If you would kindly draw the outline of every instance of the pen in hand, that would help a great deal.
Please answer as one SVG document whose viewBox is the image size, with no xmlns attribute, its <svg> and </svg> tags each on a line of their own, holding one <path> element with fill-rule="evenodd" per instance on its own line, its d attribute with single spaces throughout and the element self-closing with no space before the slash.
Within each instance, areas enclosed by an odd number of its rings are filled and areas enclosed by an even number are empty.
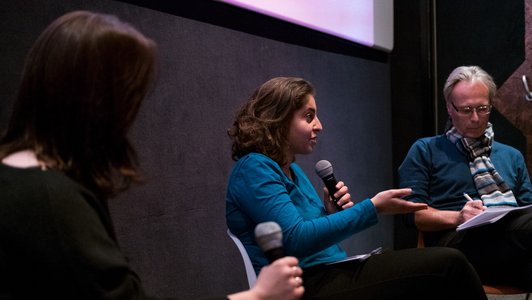
<svg viewBox="0 0 532 300">
<path fill-rule="evenodd" d="M 474 201 L 468 194 L 464 192 L 463 194 L 465 198 L 466 198 L 468 202 L 473 201 Z M 483 211 L 486 208 L 483 205 L 480 207 L 477 206 L 476 203 L 472 206 L 475 208 Z"/>
<path fill-rule="evenodd" d="M 467 200 L 468 201 L 473 201 L 473 200 L 468 194 L 464 192 L 463 194 L 464 196 Z"/>
</svg>

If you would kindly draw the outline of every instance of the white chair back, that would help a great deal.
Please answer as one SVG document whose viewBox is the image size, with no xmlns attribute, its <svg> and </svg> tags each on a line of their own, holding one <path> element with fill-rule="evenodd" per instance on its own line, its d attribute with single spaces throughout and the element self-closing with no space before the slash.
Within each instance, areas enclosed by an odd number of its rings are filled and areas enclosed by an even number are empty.
<svg viewBox="0 0 532 300">
<path fill-rule="evenodd" d="M 227 233 L 236 245 L 243 259 L 247 277 L 250 289 L 252 287 L 253 287 L 257 279 L 257 276 L 253 267 L 252 263 L 246 250 L 244 246 L 238 237 L 237 237 L 228 229 L 227 228 Z"/>
</svg>

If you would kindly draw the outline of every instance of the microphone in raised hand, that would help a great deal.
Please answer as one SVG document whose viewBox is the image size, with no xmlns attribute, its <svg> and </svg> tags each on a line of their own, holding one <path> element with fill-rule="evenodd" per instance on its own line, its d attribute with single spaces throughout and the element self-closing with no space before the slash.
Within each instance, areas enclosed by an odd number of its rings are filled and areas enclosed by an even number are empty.
<svg viewBox="0 0 532 300">
<path fill-rule="evenodd" d="M 276 260 L 285 256 L 282 243 L 282 231 L 280 226 L 275 222 L 272 221 L 260 223 L 256 226 L 254 231 L 257 244 L 259 245 L 270 263 Z"/>
<path fill-rule="evenodd" d="M 337 190 L 336 186 L 338 182 L 334 176 L 332 164 L 326 160 L 321 160 L 316 163 L 315 168 L 317 174 L 323 181 L 328 191 L 330 196 L 333 200 L 333 202 L 338 210 L 342 210 L 342 207 L 337 203 L 339 199 L 335 198 L 334 194 Z"/>
</svg>

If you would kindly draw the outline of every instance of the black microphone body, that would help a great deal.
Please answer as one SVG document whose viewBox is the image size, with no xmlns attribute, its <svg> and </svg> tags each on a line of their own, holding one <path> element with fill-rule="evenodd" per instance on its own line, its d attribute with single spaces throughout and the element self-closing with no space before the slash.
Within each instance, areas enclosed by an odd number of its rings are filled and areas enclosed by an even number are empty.
<svg viewBox="0 0 532 300">
<path fill-rule="evenodd" d="M 278 247 L 264 252 L 269 262 L 271 263 L 276 260 L 285 256 L 284 252 L 283 247 Z"/>
<path fill-rule="evenodd" d="M 337 201 L 340 200 L 334 197 L 334 193 L 338 190 L 336 186 L 338 182 L 335 177 L 333 173 L 333 169 L 331 163 L 326 160 L 319 160 L 315 166 L 315 170 L 318 175 L 323 181 L 337 209 L 342 210 L 342 207 L 338 205 Z"/>
<path fill-rule="evenodd" d="M 282 244 L 282 231 L 280 226 L 275 222 L 264 222 L 257 225 L 254 232 L 257 243 L 260 246 L 269 262 L 271 263 L 276 260 L 285 256 Z"/>
</svg>

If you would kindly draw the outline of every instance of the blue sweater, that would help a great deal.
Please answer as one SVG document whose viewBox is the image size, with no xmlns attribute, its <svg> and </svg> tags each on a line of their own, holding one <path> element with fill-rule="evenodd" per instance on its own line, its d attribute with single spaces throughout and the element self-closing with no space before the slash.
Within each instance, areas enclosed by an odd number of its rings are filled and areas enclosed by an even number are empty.
<svg viewBox="0 0 532 300">
<path fill-rule="evenodd" d="M 348 209 L 340 211 L 334 214 L 328 215 L 319 196 L 303 171 L 296 163 L 292 163 L 290 167 L 293 175 L 293 180 L 287 177 L 277 163 L 265 155 L 254 153 L 250 153 L 239 159 L 234 166 L 229 179 L 226 198 L 226 218 L 228 227 L 243 243 L 257 272 L 269 262 L 254 239 L 254 230 L 257 224 L 269 221 L 277 222 L 281 226 L 283 233 L 283 245 L 285 254 L 298 257 L 301 267 L 307 267 L 323 263 L 336 261 L 346 257 L 346 252 L 337 244 L 352 235 L 377 223 L 377 212 L 370 199 L 366 199 Z"/>
<path fill-rule="evenodd" d="M 412 146 L 403 162 L 399 168 L 399 181 L 400 187 L 409 187 L 413 189 L 413 193 L 406 198 L 412 201 L 426 203 L 432 207 L 442 210 L 461 210 L 467 200 L 463 196 L 464 191 L 475 199 L 480 199 L 469 168 L 469 160 L 464 151 L 459 149 L 446 138 L 445 134 L 417 140 Z M 490 158 L 495 168 L 512 190 L 520 206 L 532 203 L 532 186 L 523 156 L 518 150 L 507 145 L 493 141 Z"/>
</svg>

